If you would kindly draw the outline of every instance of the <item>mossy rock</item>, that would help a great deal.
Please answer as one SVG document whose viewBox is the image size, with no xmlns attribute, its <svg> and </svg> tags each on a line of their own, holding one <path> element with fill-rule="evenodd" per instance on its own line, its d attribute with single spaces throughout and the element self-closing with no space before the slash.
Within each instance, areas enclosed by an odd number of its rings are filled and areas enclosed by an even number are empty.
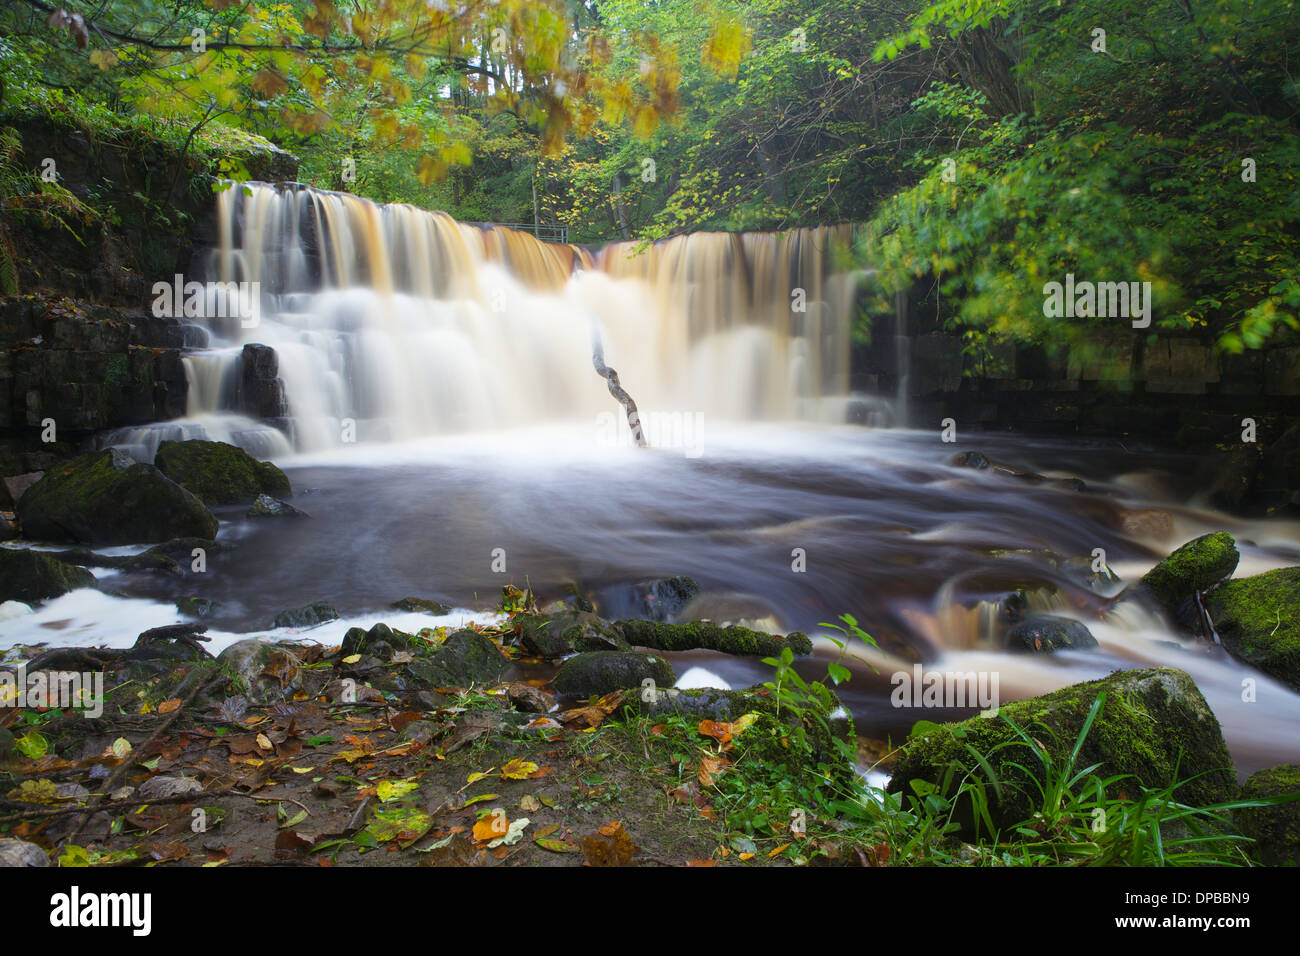
<svg viewBox="0 0 1300 956">
<path fill-rule="evenodd" d="M 224 649 L 217 657 L 216 664 L 229 678 L 235 692 L 245 697 L 251 705 L 264 706 L 291 698 L 302 686 L 301 660 L 295 645 L 271 643 L 254 639 L 247 639 L 235 643 Z"/>
<path fill-rule="evenodd" d="M 1272 806 L 1241 808 L 1233 811 L 1233 820 L 1239 832 L 1255 841 L 1246 851 L 1257 861 L 1268 866 L 1300 866 L 1300 800 Z M 1243 785 L 1241 795 L 1243 799 L 1255 799 L 1300 793 L 1300 765 L 1282 765 L 1254 773 Z"/>
<path fill-rule="evenodd" d="M 15 744 L 15 738 L 11 731 L 4 728 L 0 728 L 0 758 L 6 757 L 13 751 Z"/>
<path fill-rule="evenodd" d="M 29 604 L 57 597 L 79 588 L 92 588 L 96 586 L 94 575 L 84 568 L 55 559 L 39 552 L 0 548 L 0 601 L 16 600 Z"/>
<path fill-rule="evenodd" d="M 310 517 L 309 514 L 267 494 L 258 494 L 246 514 L 250 518 L 275 517 L 284 517 L 295 518 Z"/>
<path fill-rule="evenodd" d="M 208 506 L 251 503 L 261 494 L 284 497 L 292 494 L 288 477 L 274 464 L 257 460 L 237 446 L 217 441 L 187 440 L 183 441 L 164 441 L 158 446 L 154 463 L 164 475 L 184 487 Z"/>
<path fill-rule="evenodd" d="M 988 788 L 994 824 L 1004 828 L 1027 820 L 1038 807 L 1038 790 L 1020 765 L 1041 776 L 1041 764 L 1007 720 L 1011 720 L 1042 745 L 1059 766 L 1066 762 L 1095 698 L 1104 691 L 1107 697 L 1074 763 L 1075 771 L 1099 763 L 1095 776 L 1103 778 L 1123 774 L 1132 775 L 1114 785 L 1114 797 L 1122 790 L 1134 795 L 1139 785 L 1158 789 L 1183 780 L 1173 798 L 1198 807 L 1234 798 L 1236 789 L 1232 764 L 1218 721 L 1193 681 L 1184 671 L 1165 667 L 1119 672 L 1102 679 L 1067 687 L 1050 694 L 1001 706 L 998 716 L 980 716 L 960 723 L 935 725 L 909 740 L 890 780 L 889 792 L 913 794 L 912 781 L 927 781 L 953 795 L 966 769 L 974 770 L 975 779 L 986 780 L 969 748 L 986 757 L 1003 790 L 999 801 Z M 960 806 L 957 814 L 969 828 L 970 807 Z"/>
<path fill-rule="evenodd" d="M 43 478 L 25 492 L 17 506 L 18 517 L 27 538 L 105 545 L 160 542 L 179 537 L 215 538 L 219 521 L 200 500 L 161 473 L 154 465 L 135 462 L 119 449 L 109 449 L 78 456 L 50 467 Z"/>
<path fill-rule="evenodd" d="M 422 598 L 408 596 L 391 604 L 392 608 L 410 613 L 425 613 L 437 616 L 443 616 L 451 612 L 451 606 L 442 603 Z"/>
<path fill-rule="evenodd" d="M 418 680 L 433 687 L 463 687 L 496 683 L 510 664 L 493 642 L 482 634 L 467 629 L 456 632 L 449 636 L 432 656 L 424 660 L 417 660 L 408 666 L 409 673 Z"/>
<path fill-rule="evenodd" d="M 608 693 L 618 689 L 640 688 L 644 680 L 652 680 L 657 688 L 670 688 L 676 681 L 676 675 L 670 663 L 661 656 L 632 652 L 598 651 L 579 654 L 565 661 L 554 678 L 553 685 L 557 691 L 570 697 L 581 698 Z"/>
<path fill-rule="evenodd" d="M 794 774 L 801 775 L 820 764 L 834 769 L 845 782 L 853 776 L 853 766 L 834 745 L 834 737 L 846 742 L 853 741 L 855 732 L 852 720 L 833 691 L 816 683 L 812 686 L 833 703 L 828 710 L 813 702 L 824 720 L 818 720 L 810 713 L 801 719 L 787 707 L 779 707 L 776 700 L 766 689 L 759 687 L 737 690 L 706 688 L 686 690 L 658 687 L 651 693 L 648 687 L 625 694 L 621 706 L 624 713 L 658 719 L 672 715 L 686 716 L 693 721 L 733 722 L 750 713 L 759 714 L 763 720 L 738 738 L 749 756 L 761 755 L 770 762 L 787 763 Z M 801 724 L 805 734 L 806 749 L 798 748 L 794 732 Z M 748 749 L 755 746 L 758 752 L 750 754 Z"/>
<path fill-rule="evenodd" d="M 1205 591 L 1229 577 L 1237 566 L 1240 557 L 1233 538 L 1227 531 L 1219 531 L 1199 537 L 1181 546 L 1144 575 L 1138 586 L 1139 592 L 1146 594 L 1167 611 L 1174 613 L 1198 591 Z"/>
<path fill-rule="evenodd" d="M 565 610 L 553 614 L 533 615 L 521 618 L 519 623 L 521 639 L 527 649 L 543 658 L 558 659 L 577 652 L 592 651 L 630 650 L 618 627 L 590 612 L 573 610 Z"/>
<path fill-rule="evenodd" d="M 1207 609 L 1225 648 L 1235 657 L 1300 691 L 1300 567 L 1278 569 L 1246 578 L 1228 581 L 1212 592 L 1207 599 Z"/>
<path fill-rule="evenodd" d="M 341 655 L 346 658 L 357 654 L 372 655 L 386 662 L 392 660 L 395 652 L 407 649 L 412 643 L 409 636 L 381 622 L 374 625 L 367 631 L 359 627 L 350 628 L 345 634 L 341 647 Z"/>
<path fill-rule="evenodd" d="M 778 657 L 784 648 L 789 647 L 795 656 L 811 655 L 813 649 L 811 640 L 801 632 L 792 632 L 784 637 L 751 630 L 740 626 L 722 626 L 706 621 L 672 624 L 644 620 L 622 621 L 620 627 L 625 638 L 632 645 L 672 652 L 696 649 L 708 649 L 739 656 Z"/>
<path fill-rule="evenodd" d="M 190 595 L 180 598 L 175 602 L 178 611 L 184 615 L 201 619 L 207 619 L 213 616 L 220 606 L 219 602 L 199 596 Z"/>
</svg>

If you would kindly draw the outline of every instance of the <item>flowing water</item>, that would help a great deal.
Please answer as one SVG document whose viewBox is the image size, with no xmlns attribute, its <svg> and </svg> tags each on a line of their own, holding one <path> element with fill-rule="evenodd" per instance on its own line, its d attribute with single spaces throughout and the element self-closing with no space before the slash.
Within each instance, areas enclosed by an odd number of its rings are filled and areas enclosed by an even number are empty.
<svg viewBox="0 0 1300 956">
<path fill-rule="evenodd" d="M 1195 464 L 1175 454 L 1135 451 L 1116 444 L 986 435 L 945 445 L 933 431 L 848 426 L 848 349 L 854 279 L 836 266 L 840 229 L 739 236 L 700 233 L 640 249 L 621 243 L 597 251 L 542 244 L 519 232 L 462 225 L 442 215 L 335 194 L 252 185 L 221 195 L 218 246 L 204 263 L 212 279 L 260 283 L 260 319 L 247 329 L 236 314 L 207 322 L 211 348 L 189 353 L 190 415 L 184 420 L 113 437 L 145 458 L 161 438 L 207 436 L 233 441 L 282 464 L 310 521 L 243 521 L 240 508 L 218 511 L 228 550 L 210 556 L 207 576 L 180 582 L 146 574 L 104 574 L 103 586 L 119 596 L 80 591 L 0 625 L 0 646 L 35 641 L 129 644 L 141 629 L 178 620 L 171 600 L 197 592 L 223 603 L 210 629 L 214 648 L 246 634 L 264 634 L 277 611 L 325 598 L 344 616 L 306 636 L 335 643 L 352 624 L 410 627 L 437 622 L 387 609 L 407 594 L 442 600 L 457 608 L 444 623 L 484 620 L 506 582 L 555 596 L 575 581 L 612 617 L 635 613 L 629 584 L 659 575 L 688 574 L 705 590 L 683 615 L 825 635 L 823 624 L 851 612 L 881 647 L 851 646 L 853 679 L 841 692 L 865 735 L 900 738 L 914 721 L 968 714 L 891 706 L 891 674 L 912 669 L 996 674 L 1001 701 L 1032 695 L 1124 668 L 1167 663 L 1192 673 L 1218 715 L 1240 771 L 1300 759 L 1300 696 L 1250 669 L 1175 635 L 1163 621 L 1128 607 L 1119 611 L 1064 562 L 1102 548 L 1111 567 L 1130 583 L 1174 545 L 1220 527 L 1236 534 L 1244 556 L 1238 575 L 1300 563 L 1300 526 L 1279 522 L 1243 522 L 1197 506 L 1187 479 Z M 1027 656 L 1002 649 L 1001 601 L 1019 591 L 1033 608 L 1084 619 L 1102 645 L 1094 650 Z M 235 413 L 242 347 L 251 342 L 275 348 L 288 407 L 283 432 Z M 679 675 L 739 686 L 767 677 L 761 663 L 698 652 L 672 655 Z M 1086 493 L 951 466 L 953 451 L 974 448 L 1045 474 L 1084 478 Z M 638 450 L 591 357 L 593 334 L 639 406 L 652 448 Z M 821 641 L 804 673 L 820 677 L 836 648 Z M 1242 700 L 1245 678 L 1258 682 L 1254 702 Z"/>
</svg>

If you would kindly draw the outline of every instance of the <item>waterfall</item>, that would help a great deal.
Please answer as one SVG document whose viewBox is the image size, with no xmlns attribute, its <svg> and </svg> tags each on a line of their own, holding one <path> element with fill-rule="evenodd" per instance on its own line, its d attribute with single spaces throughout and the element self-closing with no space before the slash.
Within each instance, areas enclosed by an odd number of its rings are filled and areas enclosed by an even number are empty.
<svg viewBox="0 0 1300 956">
<path fill-rule="evenodd" d="M 396 441 L 450 432 L 491 430 L 549 421 L 591 421 L 618 410 L 591 364 L 591 331 L 598 327 L 611 366 L 641 408 L 642 417 L 695 415 L 715 420 L 843 419 L 855 278 L 835 268 L 832 248 L 851 239 L 848 226 L 805 228 L 779 233 L 696 233 L 644 245 L 623 241 L 595 249 L 545 243 L 513 229 L 459 223 L 445 214 L 304 187 L 235 184 L 218 196 L 217 246 L 200 257 L 198 272 L 208 284 L 247 283 L 259 306 L 254 315 L 204 309 L 211 349 L 188 354 L 189 419 L 211 423 L 239 412 L 245 416 L 237 427 L 223 429 L 242 441 L 256 433 L 247 416 L 274 419 L 298 451 L 323 450 L 348 441 Z M 248 344 L 273 348 L 285 406 L 283 417 L 251 408 L 240 392 Z"/>
</svg>

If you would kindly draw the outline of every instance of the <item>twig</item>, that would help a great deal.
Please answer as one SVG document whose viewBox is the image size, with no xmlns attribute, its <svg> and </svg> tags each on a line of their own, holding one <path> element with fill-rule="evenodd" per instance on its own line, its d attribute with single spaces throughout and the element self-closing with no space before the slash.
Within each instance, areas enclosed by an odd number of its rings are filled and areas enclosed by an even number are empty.
<svg viewBox="0 0 1300 956">
<path fill-rule="evenodd" d="M 82 816 L 77 822 L 68 838 L 68 842 L 74 842 L 86 825 L 93 814 L 98 811 L 103 801 L 103 797 L 113 792 L 124 777 L 133 760 L 125 759 L 106 780 L 97 801 L 92 797 Z M 196 684 L 181 703 L 138 749 L 145 752 L 156 741 L 157 741 L 176 719 L 201 692 L 225 682 L 226 678 L 222 676 L 204 684 Z"/>
</svg>

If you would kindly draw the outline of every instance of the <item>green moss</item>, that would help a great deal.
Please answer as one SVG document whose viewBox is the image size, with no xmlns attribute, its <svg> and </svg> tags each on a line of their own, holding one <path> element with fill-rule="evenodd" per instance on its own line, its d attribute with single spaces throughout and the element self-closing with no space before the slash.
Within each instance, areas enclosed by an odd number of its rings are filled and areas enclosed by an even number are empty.
<svg viewBox="0 0 1300 956">
<path fill-rule="evenodd" d="M 1300 567 L 1279 569 L 1250 577 L 1229 581 L 1212 592 L 1207 601 L 1207 609 L 1224 645 L 1235 656 L 1300 691 Z"/>
<path fill-rule="evenodd" d="M 634 645 L 666 651 L 682 651 L 702 648 L 740 656 L 777 657 L 787 645 L 798 656 L 812 654 L 812 643 L 802 632 L 792 632 L 785 637 L 754 631 L 738 626 L 723 627 L 708 621 L 673 624 L 641 620 L 621 621 L 619 625 L 627 641 Z"/>
<path fill-rule="evenodd" d="M 941 786 L 950 767 L 961 770 L 948 778 L 948 792 L 955 792 L 964 771 L 978 767 L 970 749 L 986 756 L 1004 791 L 993 818 L 1004 826 L 1027 819 L 1039 801 L 1038 791 L 1023 768 L 1028 767 L 1039 780 L 1043 777 L 1042 765 L 1003 717 L 1015 722 L 1043 747 L 1058 765 L 1064 765 L 1097 694 L 1105 690 L 1107 698 L 1073 766 L 1076 771 L 1098 763 L 1097 776 L 1133 775 L 1115 785 L 1112 797 L 1123 791 L 1135 796 L 1139 785 L 1154 789 L 1196 776 L 1175 791 L 1175 798 L 1199 807 L 1233 798 L 1235 787 L 1230 758 L 1217 720 L 1188 674 L 1170 667 L 1121 672 L 1099 680 L 1067 687 L 1048 695 L 1003 705 L 998 717 L 978 717 L 956 724 L 940 725 L 908 742 L 888 789 L 911 793 L 908 782 L 916 778 Z M 976 768 L 975 779 L 984 779 L 986 774 Z"/>
<path fill-rule="evenodd" d="M 1205 591 L 1232 574 L 1238 564 L 1239 556 L 1234 540 L 1228 532 L 1221 531 L 1201 536 L 1183 545 L 1158 564 L 1141 579 L 1140 588 L 1152 596 L 1160 605 L 1172 611 L 1198 591 Z"/>
<path fill-rule="evenodd" d="M 33 603 L 56 597 L 75 589 L 95 587 L 95 578 L 87 569 L 52 558 L 40 552 L 0 548 L 0 601 L 14 600 Z"/>
<path fill-rule="evenodd" d="M 169 480 L 151 465 L 136 463 L 119 450 L 105 450 L 76 457 L 53 466 L 18 502 L 17 513 L 26 537 L 57 541 L 69 540 L 104 545 L 163 541 L 178 537 L 215 537 L 219 522 L 198 499 Z"/>
<path fill-rule="evenodd" d="M 1300 800 L 1274 806 L 1242 808 L 1233 812 L 1234 821 L 1242 835 L 1250 837 L 1255 841 L 1249 852 L 1258 862 L 1274 866 L 1287 865 L 1300 866 Z M 1258 772 L 1249 778 L 1242 787 L 1242 797 L 1248 799 L 1295 794 L 1300 794 L 1300 765 L 1283 765 Z"/>
<path fill-rule="evenodd" d="M 240 504 L 253 502 L 260 494 L 282 497 L 291 494 L 290 483 L 282 471 L 270 462 L 260 462 L 236 446 L 214 441 L 189 440 L 180 442 L 166 441 L 160 444 L 155 457 L 155 464 L 164 475 L 183 486 L 207 505 Z"/>
<path fill-rule="evenodd" d="M 668 661 L 659 656 L 634 652 L 597 651 L 578 654 L 564 662 L 554 680 L 555 689 L 566 696 L 581 697 L 604 694 L 616 690 L 641 687 L 644 680 L 652 680 L 656 687 L 669 688 L 676 680 L 676 675 Z"/>
</svg>

